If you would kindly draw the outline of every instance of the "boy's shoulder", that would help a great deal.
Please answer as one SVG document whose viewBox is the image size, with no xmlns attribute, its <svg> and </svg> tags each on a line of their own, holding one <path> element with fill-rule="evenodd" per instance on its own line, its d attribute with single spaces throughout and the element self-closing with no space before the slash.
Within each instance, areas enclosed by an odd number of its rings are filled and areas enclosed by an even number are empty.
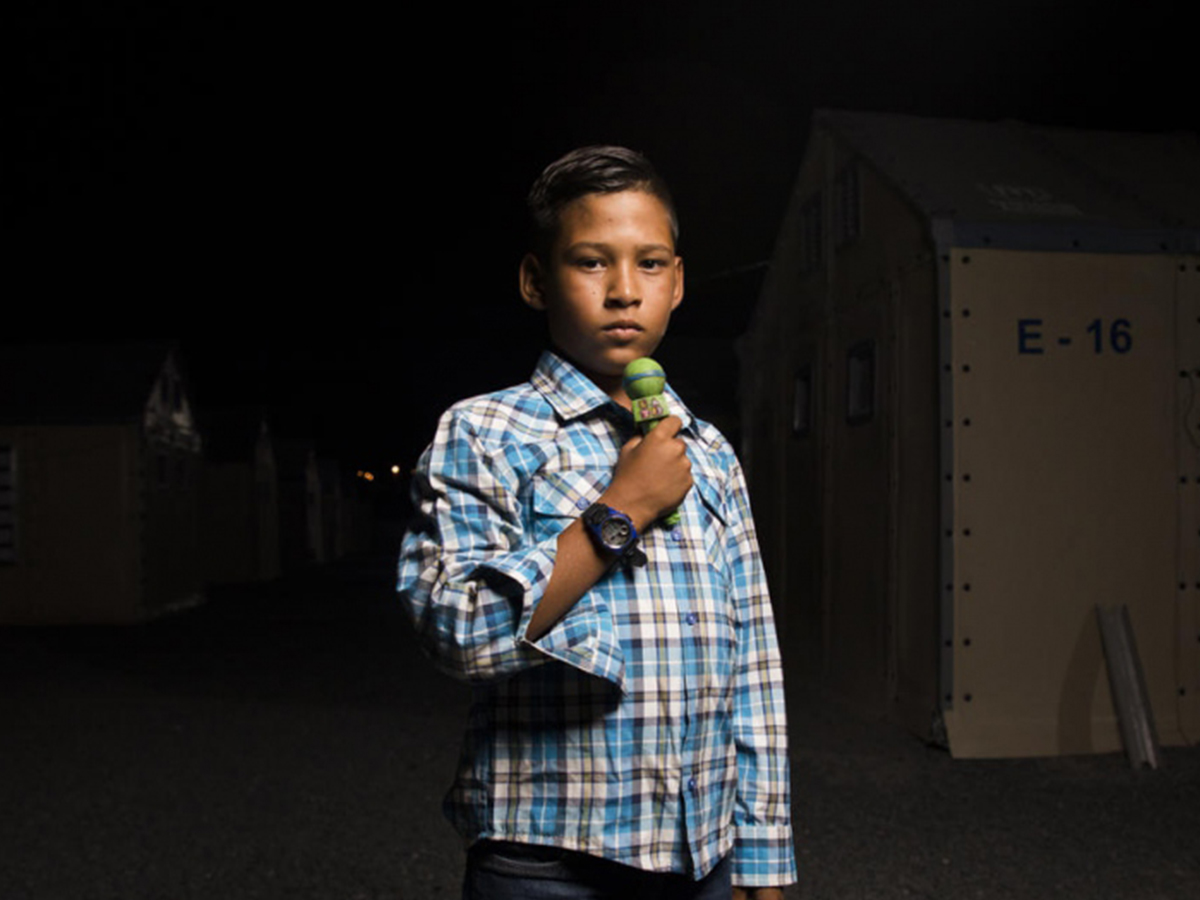
<svg viewBox="0 0 1200 900">
<path fill-rule="evenodd" d="M 466 430 L 474 437 L 486 443 L 542 439 L 553 433 L 556 424 L 552 408 L 544 396 L 528 381 L 513 386 L 459 400 L 452 405 L 443 413 L 439 429 Z"/>
<path fill-rule="evenodd" d="M 736 454 L 731 444 L 720 430 L 713 424 L 696 416 L 688 410 L 697 442 L 703 447 L 706 453 L 731 465 L 737 462 Z"/>
</svg>

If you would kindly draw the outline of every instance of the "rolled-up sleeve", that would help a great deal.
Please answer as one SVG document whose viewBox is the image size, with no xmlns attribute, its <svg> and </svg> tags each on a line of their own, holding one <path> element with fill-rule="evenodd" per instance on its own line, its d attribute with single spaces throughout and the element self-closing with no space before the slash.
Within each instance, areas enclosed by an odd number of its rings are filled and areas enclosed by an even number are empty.
<svg viewBox="0 0 1200 900">
<path fill-rule="evenodd" d="M 734 738 L 737 754 L 738 784 L 734 816 L 734 884 L 746 886 L 780 886 L 797 881 L 790 811 L 790 777 L 782 667 L 767 585 L 761 561 L 742 470 L 736 459 L 731 466 L 728 541 L 729 578 L 736 616 L 737 652 L 734 692 Z"/>
<path fill-rule="evenodd" d="M 453 408 L 443 416 L 433 443 L 423 454 L 413 477 L 414 521 L 402 544 L 398 576 L 398 593 L 430 656 L 443 671 L 470 682 L 488 682 L 555 659 L 621 684 L 624 668 L 611 626 L 587 595 L 537 643 L 524 639 L 528 623 L 547 586 L 555 564 L 557 535 L 535 541 L 529 524 L 522 487 L 527 479 L 507 458 L 501 445 L 491 446 L 481 438 L 461 408 Z"/>
</svg>

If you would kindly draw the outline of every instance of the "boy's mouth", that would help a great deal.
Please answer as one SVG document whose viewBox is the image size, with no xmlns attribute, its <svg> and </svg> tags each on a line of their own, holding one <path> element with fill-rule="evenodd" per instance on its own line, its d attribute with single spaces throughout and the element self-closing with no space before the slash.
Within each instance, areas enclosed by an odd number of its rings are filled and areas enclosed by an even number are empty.
<svg viewBox="0 0 1200 900">
<path fill-rule="evenodd" d="M 614 336 L 624 338 L 632 338 L 644 330 L 636 321 L 630 320 L 621 320 L 604 326 L 603 331 Z"/>
</svg>

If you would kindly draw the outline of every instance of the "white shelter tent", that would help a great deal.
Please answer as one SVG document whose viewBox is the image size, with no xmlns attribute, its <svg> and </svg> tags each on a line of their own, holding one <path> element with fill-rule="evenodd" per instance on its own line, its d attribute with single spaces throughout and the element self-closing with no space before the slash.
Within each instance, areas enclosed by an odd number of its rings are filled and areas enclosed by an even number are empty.
<svg viewBox="0 0 1200 900">
<path fill-rule="evenodd" d="M 814 116 L 810 140 L 751 327 L 740 343 L 746 460 L 766 562 L 778 598 L 786 661 L 794 675 L 820 675 L 857 704 L 888 712 L 919 733 L 945 738 L 956 756 L 1014 756 L 1107 751 L 1121 747 L 1094 609 L 1128 606 L 1161 741 L 1192 744 L 1200 738 L 1200 148 L 1196 135 L 1133 135 L 823 110 Z"/>
</svg>

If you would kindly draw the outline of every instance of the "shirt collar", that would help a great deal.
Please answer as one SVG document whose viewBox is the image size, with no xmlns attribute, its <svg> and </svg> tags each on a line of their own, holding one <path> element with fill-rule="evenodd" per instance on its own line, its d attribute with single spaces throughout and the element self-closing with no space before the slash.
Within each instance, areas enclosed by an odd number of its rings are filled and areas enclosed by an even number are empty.
<svg viewBox="0 0 1200 900">
<path fill-rule="evenodd" d="M 534 388 L 544 396 L 561 420 L 566 421 L 578 418 L 611 404 L 617 406 L 599 387 L 571 363 L 553 351 L 547 350 L 542 353 L 531 379 Z M 668 385 L 666 391 L 670 404 L 670 412 L 681 419 L 683 429 L 691 429 L 694 420 L 687 407 Z M 627 410 L 617 407 L 626 415 L 630 415 Z"/>
</svg>

